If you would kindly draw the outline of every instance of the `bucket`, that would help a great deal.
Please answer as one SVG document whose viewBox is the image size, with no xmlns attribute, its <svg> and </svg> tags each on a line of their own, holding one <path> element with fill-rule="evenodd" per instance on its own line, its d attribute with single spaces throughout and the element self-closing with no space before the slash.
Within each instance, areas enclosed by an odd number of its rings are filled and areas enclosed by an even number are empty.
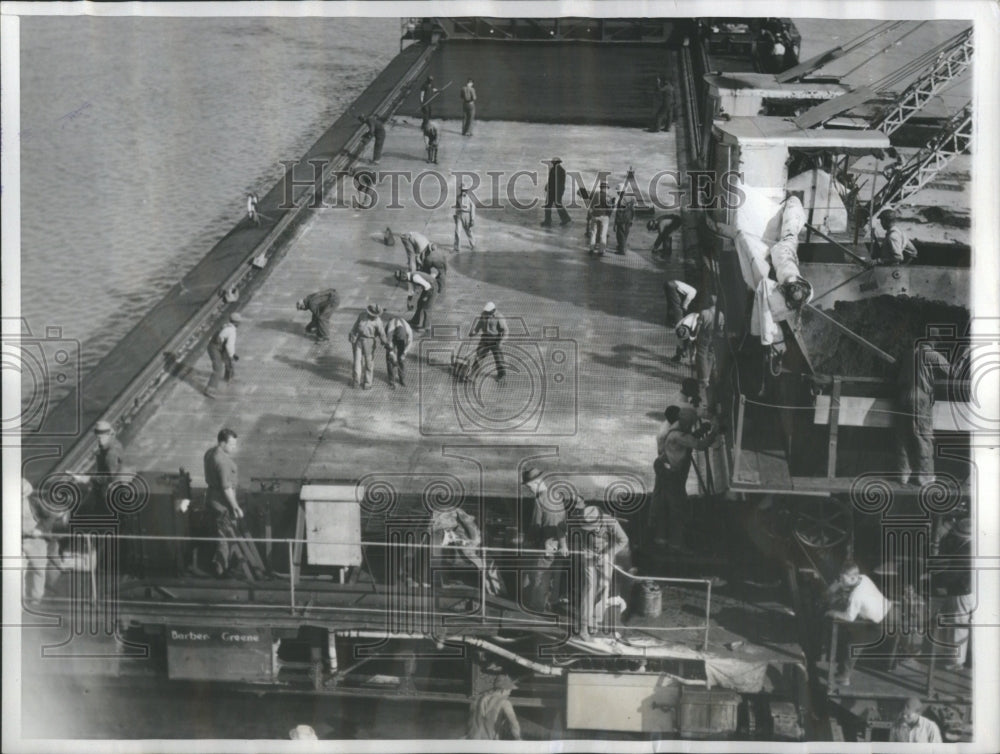
<svg viewBox="0 0 1000 754">
<path fill-rule="evenodd" d="M 662 592 L 660 586 L 652 582 L 646 582 L 641 585 L 639 596 L 639 613 L 644 617 L 654 618 L 660 616 L 662 611 Z"/>
</svg>

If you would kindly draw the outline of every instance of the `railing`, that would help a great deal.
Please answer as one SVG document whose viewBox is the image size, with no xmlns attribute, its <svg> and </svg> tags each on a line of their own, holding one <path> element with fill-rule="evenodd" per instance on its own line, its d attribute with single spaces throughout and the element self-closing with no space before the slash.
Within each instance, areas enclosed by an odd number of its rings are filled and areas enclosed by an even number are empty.
<svg viewBox="0 0 1000 754">
<path fill-rule="evenodd" d="M 287 545 L 288 573 L 275 572 L 271 563 L 271 573 L 288 581 L 288 612 L 294 616 L 299 609 L 322 613 L 368 613 L 385 614 L 387 607 L 375 607 L 299 604 L 296 592 L 299 580 L 297 549 L 308 545 L 358 545 L 364 548 L 381 548 L 408 551 L 426 550 L 460 552 L 463 545 L 445 545 L 411 542 L 401 543 L 377 541 L 313 540 L 284 537 L 223 537 L 114 534 L 112 539 L 122 541 L 145 541 L 195 543 L 242 542 Z M 704 631 L 702 649 L 707 651 L 711 625 L 711 579 L 638 576 L 614 565 L 614 571 L 631 581 L 683 585 L 701 584 L 707 588 L 703 623 L 692 625 L 642 627 L 642 631 L 652 634 L 679 631 Z M 552 554 L 545 550 L 529 548 L 485 546 L 479 545 L 474 548 L 487 566 L 486 555 L 518 555 L 528 559 Z M 135 606 L 168 604 L 178 607 L 233 607 L 232 601 L 212 603 L 201 601 L 123 599 L 119 596 L 120 603 Z M 110 561 L 91 556 L 94 546 L 92 537 L 86 535 L 89 553 L 85 559 L 90 568 L 91 603 L 97 603 L 99 578 L 97 563 Z M 521 616 L 514 620 L 506 615 L 503 620 L 505 627 L 521 626 L 539 628 L 559 627 L 561 623 L 558 618 L 554 621 L 540 616 L 536 619 Z M 480 573 L 479 618 L 481 625 L 488 621 L 487 607 L 489 603 L 486 574 Z M 471 563 L 460 568 L 436 565 L 430 560 L 430 575 L 460 570 L 466 572 L 477 566 Z M 422 618 L 456 618 L 456 612 L 425 609 L 419 613 Z M 259 604 L 240 604 L 248 608 L 271 608 L 281 606 L 277 603 Z M 527 562 L 519 567 L 534 572 L 544 568 Z M 569 556 L 586 555 L 582 550 L 569 550 Z M 70 598 L 54 598 L 60 602 L 74 601 Z M 499 570 L 509 570 L 509 561 L 503 565 Z M 611 594 L 617 596 L 612 579 Z M 145 587 L 151 586 L 148 579 L 142 581 Z M 211 581 L 213 585 L 223 586 L 218 582 Z M 556 572 L 565 573 L 563 567 Z"/>
</svg>

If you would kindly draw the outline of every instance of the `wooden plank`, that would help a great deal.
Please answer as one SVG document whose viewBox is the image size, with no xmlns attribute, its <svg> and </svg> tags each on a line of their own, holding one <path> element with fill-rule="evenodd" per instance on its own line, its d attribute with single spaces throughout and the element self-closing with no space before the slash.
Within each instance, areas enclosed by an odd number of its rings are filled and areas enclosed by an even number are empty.
<svg viewBox="0 0 1000 754">
<path fill-rule="evenodd" d="M 854 396 L 841 396 L 839 400 L 838 425 L 845 426 L 883 428 L 891 427 L 896 410 L 891 400 L 882 398 Z M 937 431 L 948 432 L 973 432 L 976 428 L 970 420 L 965 404 L 951 401 L 936 401 L 932 411 L 933 428 Z M 823 425 L 829 423 L 832 400 L 830 395 L 818 395 L 814 409 L 814 424 Z"/>
<path fill-rule="evenodd" d="M 807 129 L 818 125 L 842 113 L 877 97 L 877 93 L 869 87 L 860 87 L 854 90 L 834 99 L 821 103 L 811 108 L 794 119 L 793 123 L 800 128 Z"/>
</svg>

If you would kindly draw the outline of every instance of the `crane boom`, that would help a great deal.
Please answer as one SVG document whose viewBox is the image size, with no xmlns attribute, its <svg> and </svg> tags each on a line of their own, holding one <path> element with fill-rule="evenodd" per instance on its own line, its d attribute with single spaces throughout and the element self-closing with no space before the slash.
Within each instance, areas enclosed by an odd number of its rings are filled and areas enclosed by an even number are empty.
<svg viewBox="0 0 1000 754">
<path fill-rule="evenodd" d="M 873 121 L 872 128 L 890 135 L 898 129 L 946 86 L 970 67 L 973 55 L 972 26 L 954 38 L 951 44 L 941 51 L 930 69 L 897 96 L 894 102 Z"/>
</svg>

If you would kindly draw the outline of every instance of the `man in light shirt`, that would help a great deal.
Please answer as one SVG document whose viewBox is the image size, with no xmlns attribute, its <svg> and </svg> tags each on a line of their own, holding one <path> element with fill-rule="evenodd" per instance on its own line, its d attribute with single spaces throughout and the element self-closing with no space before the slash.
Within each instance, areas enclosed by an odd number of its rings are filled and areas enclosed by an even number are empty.
<svg viewBox="0 0 1000 754">
<path fill-rule="evenodd" d="M 210 398 L 215 398 L 219 380 L 231 381 L 234 375 L 234 362 L 238 360 L 236 353 L 236 345 L 237 327 L 242 321 L 242 315 L 233 312 L 229 317 L 229 321 L 209 340 L 208 351 L 212 366 L 212 374 L 205 390 L 205 395 Z"/>
<path fill-rule="evenodd" d="M 668 280 L 664 285 L 664 291 L 667 303 L 667 327 L 672 328 L 678 324 L 688 310 L 697 295 L 697 289 L 681 280 Z"/>
<path fill-rule="evenodd" d="M 920 714 L 923 710 L 923 705 L 919 698 L 910 696 L 896 721 L 890 733 L 890 742 L 897 743 L 943 743 L 939 727 L 936 723 Z"/>
<path fill-rule="evenodd" d="M 408 232 L 400 235 L 399 237 L 407 256 L 407 268 L 410 273 L 416 272 L 419 265 L 424 256 L 433 245 L 423 234 L 416 232 Z M 408 281 L 407 286 L 408 297 L 407 302 L 407 308 L 412 309 L 414 303 L 413 299 L 414 289 L 412 282 Z"/>
<path fill-rule="evenodd" d="M 476 207 L 467 185 L 461 185 L 454 209 L 454 245 L 453 249 L 456 254 L 460 251 L 460 230 L 462 230 L 468 238 L 470 249 L 474 251 L 476 246 L 474 229 L 475 223 Z"/>
<path fill-rule="evenodd" d="M 835 648 L 840 659 L 838 676 L 834 679 L 839 686 L 850 686 L 850 677 L 857 659 L 851 652 L 852 645 L 872 644 L 882 636 L 885 622 L 890 609 L 890 604 L 869 577 L 863 575 L 855 562 L 848 560 L 843 563 L 838 580 L 828 589 L 827 596 L 832 605 L 843 605 L 826 611 L 827 616 L 845 623 L 840 633 L 839 647 Z"/>
<path fill-rule="evenodd" d="M 386 346 L 386 356 L 388 377 L 390 388 L 395 389 L 397 380 L 400 386 L 405 387 L 405 359 L 412 345 L 413 338 L 412 331 L 407 321 L 400 317 L 393 317 L 386 326 L 387 341 Z"/>
</svg>

